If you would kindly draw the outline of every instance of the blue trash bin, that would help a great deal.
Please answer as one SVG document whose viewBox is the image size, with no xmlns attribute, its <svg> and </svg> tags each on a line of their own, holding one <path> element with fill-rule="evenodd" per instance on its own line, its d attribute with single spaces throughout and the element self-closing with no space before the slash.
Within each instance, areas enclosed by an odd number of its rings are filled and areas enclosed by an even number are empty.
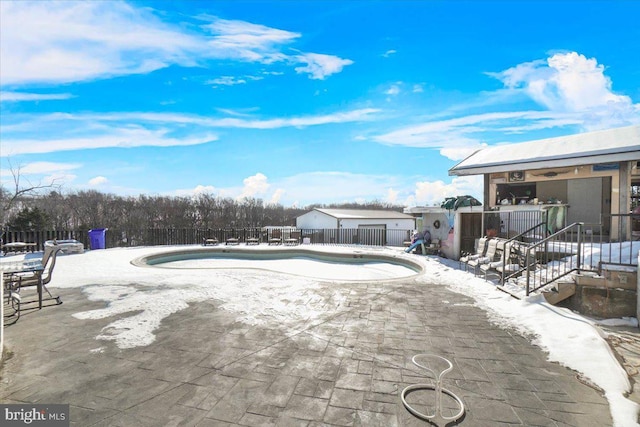
<svg viewBox="0 0 640 427">
<path fill-rule="evenodd" d="M 98 249 L 106 249 L 106 228 L 100 228 L 98 229 L 93 229 L 89 230 L 90 250 Z"/>
</svg>

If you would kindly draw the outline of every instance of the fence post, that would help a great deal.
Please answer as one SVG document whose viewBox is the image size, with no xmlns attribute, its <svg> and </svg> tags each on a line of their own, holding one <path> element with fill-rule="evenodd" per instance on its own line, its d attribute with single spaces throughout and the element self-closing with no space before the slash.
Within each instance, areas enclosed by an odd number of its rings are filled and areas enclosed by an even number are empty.
<svg viewBox="0 0 640 427">
<path fill-rule="evenodd" d="M 578 248 L 577 261 L 577 273 L 580 274 L 582 255 L 582 247 L 583 233 L 583 229 L 584 223 L 578 223 L 578 229 L 577 244 Z"/>
<path fill-rule="evenodd" d="M 529 296 L 530 292 L 530 269 L 529 267 L 531 248 L 527 248 L 525 256 L 525 260 L 526 278 L 526 296 Z"/>
</svg>

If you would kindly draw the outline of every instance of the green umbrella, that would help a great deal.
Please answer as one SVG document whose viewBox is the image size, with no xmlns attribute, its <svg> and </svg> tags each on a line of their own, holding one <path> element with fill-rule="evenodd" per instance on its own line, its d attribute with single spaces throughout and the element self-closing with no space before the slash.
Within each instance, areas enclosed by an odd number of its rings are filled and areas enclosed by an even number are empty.
<svg viewBox="0 0 640 427">
<path fill-rule="evenodd" d="M 458 198 L 454 197 L 448 197 L 442 202 L 441 207 L 446 209 L 449 210 L 453 210 L 455 206 L 456 200 Z"/>
<path fill-rule="evenodd" d="M 469 195 L 463 195 L 465 196 L 448 197 L 442 202 L 441 207 L 450 210 L 456 210 L 461 207 L 470 206 L 480 206 L 483 204 L 473 197 Z"/>
</svg>

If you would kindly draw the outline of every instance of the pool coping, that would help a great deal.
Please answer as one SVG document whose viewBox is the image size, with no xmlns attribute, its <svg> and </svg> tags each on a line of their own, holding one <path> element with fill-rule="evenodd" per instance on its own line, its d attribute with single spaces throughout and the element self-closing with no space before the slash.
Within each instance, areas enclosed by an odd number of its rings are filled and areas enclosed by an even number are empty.
<svg viewBox="0 0 640 427">
<path fill-rule="evenodd" d="M 249 247 L 218 247 L 204 246 L 200 247 L 180 248 L 174 249 L 168 248 L 164 251 L 138 257 L 129 262 L 134 266 L 146 268 L 163 268 L 149 263 L 155 260 L 170 256 L 182 256 L 210 254 L 266 255 L 282 255 L 281 259 L 293 258 L 295 256 L 322 257 L 336 261 L 342 260 L 364 259 L 374 261 L 380 261 L 402 266 L 413 270 L 416 274 L 395 278 L 385 278 L 379 280 L 390 281 L 407 280 L 425 273 L 425 265 L 417 260 L 406 257 L 401 254 L 384 254 L 371 252 L 364 249 L 355 251 L 343 252 L 322 250 L 321 248 L 309 248 L 297 246 L 293 247 L 265 247 L 261 248 Z M 284 272 L 258 268 L 243 267 L 240 269 L 273 271 L 283 274 L 299 276 L 293 273 Z M 374 279 L 358 280 L 340 279 L 340 281 L 348 282 L 377 281 Z M 324 281 L 333 281 L 335 280 L 313 278 Z M 228 267 L 220 267 L 220 269 L 231 269 Z"/>
</svg>

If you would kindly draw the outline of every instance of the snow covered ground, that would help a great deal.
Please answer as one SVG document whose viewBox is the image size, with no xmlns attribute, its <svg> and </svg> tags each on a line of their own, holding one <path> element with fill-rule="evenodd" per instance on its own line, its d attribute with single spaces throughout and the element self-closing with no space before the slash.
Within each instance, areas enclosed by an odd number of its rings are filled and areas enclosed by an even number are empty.
<svg viewBox="0 0 640 427">
<path fill-rule="evenodd" d="M 256 325 L 268 318 L 285 324 L 295 320 L 320 318 L 326 301 L 309 301 L 309 290 L 332 281 L 343 282 L 340 278 L 367 280 L 388 280 L 402 275 L 401 266 L 382 262 L 372 265 L 315 263 L 307 260 L 290 260 L 285 265 L 264 265 L 260 267 L 242 265 L 224 266 L 212 274 L 210 268 L 174 269 L 135 266 L 130 262 L 136 258 L 169 250 L 172 247 L 144 247 L 90 251 L 83 254 L 60 256 L 49 288 L 81 288 L 90 300 L 106 302 L 103 308 L 75 313 L 77 319 L 110 318 L 110 322 L 96 339 L 113 340 L 120 349 L 148 345 L 155 340 L 154 332 L 165 317 L 188 307 L 189 303 L 212 299 L 222 301 L 222 307 L 237 314 L 238 320 Z M 549 358 L 580 373 L 584 378 L 602 389 L 608 399 L 615 426 L 636 426 L 640 406 L 624 397 L 631 390 L 627 375 L 614 356 L 601 331 L 593 321 L 568 310 L 549 305 L 540 295 L 518 300 L 496 290 L 495 286 L 457 268 L 458 263 L 444 259 L 406 254 L 399 248 L 354 248 L 334 246 L 321 246 L 314 249 L 336 253 L 352 253 L 384 255 L 398 259 L 409 258 L 422 264 L 427 272 L 404 279 L 441 286 L 474 298 L 476 305 L 486 310 L 491 320 L 506 327 L 514 328 L 526 336 L 534 337 L 534 343 L 548 352 Z M 345 286 L 337 287 L 332 301 L 337 305 L 346 299 Z M 19 256 L 0 257 L 0 262 L 15 262 Z M 616 319 L 614 323 L 634 324 L 635 319 Z M 260 250 L 269 250 L 269 246 L 261 245 Z"/>
</svg>

